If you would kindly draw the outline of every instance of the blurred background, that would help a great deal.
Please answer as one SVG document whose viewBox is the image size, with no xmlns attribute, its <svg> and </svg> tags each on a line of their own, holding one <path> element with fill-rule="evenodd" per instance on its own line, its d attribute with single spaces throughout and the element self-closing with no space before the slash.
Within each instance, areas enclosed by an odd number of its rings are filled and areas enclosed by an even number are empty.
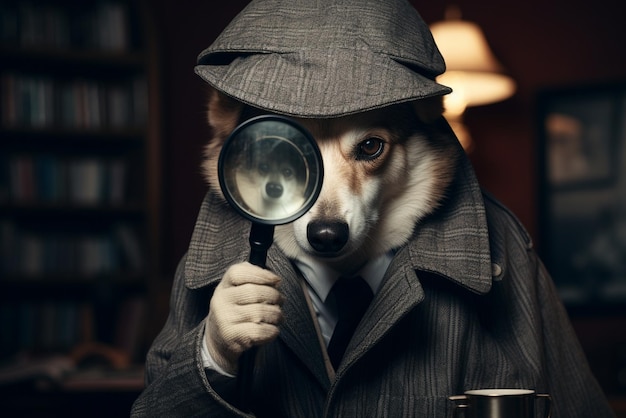
<svg viewBox="0 0 626 418">
<path fill-rule="evenodd" d="M 209 133 L 205 118 L 206 85 L 193 72 L 196 58 L 248 1 L 111 0 L 78 2 L 69 0 L 2 0 L 0 6 L 0 398 L 12 416 L 125 416 L 142 387 L 142 365 L 147 349 L 165 321 L 174 269 L 186 250 L 206 187 L 199 172 L 202 150 Z M 435 1 L 411 1 L 428 24 L 462 20 L 477 25 L 497 63 L 483 70 L 507 76 L 514 89 L 491 103 L 465 102 L 462 114 L 454 116 L 471 142 L 466 148 L 483 187 L 503 202 L 526 227 L 557 283 L 594 372 L 620 416 L 626 416 L 626 173 L 626 57 L 623 46 L 626 36 L 619 2 L 611 0 Z"/>
</svg>

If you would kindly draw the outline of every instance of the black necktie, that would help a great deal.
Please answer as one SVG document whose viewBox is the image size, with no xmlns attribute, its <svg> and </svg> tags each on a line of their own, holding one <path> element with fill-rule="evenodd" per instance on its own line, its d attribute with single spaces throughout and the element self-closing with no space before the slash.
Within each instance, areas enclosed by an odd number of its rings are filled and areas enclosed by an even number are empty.
<svg viewBox="0 0 626 418">
<path fill-rule="evenodd" d="M 337 369 L 345 351 L 357 326 L 370 303 L 373 297 L 372 291 L 368 284 L 360 277 L 339 278 L 331 290 L 336 301 L 338 321 L 328 346 L 328 353 L 334 368 Z"/>
</svg>

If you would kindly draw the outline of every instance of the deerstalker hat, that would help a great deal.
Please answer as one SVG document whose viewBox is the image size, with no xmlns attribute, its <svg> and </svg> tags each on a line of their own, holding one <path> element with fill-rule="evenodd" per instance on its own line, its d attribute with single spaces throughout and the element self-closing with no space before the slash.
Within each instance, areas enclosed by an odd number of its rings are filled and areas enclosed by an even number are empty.
<svg viewBox="0 0 626 418">
<path fill-rule="evenodd" d="M 216 89 L 249 105 L 282 114 L 303 117 L 335 117 L 377 108 L 397 103 L 446 94 L 452 90 L 435 82 L 435 77 L 445 71 L 445 63 L 436 46 L 429 29 L 416 10 L 405 0 L 255 0 L 239 13 L 212 44 L 199 55 L 195 72 Z"/>
</svg>

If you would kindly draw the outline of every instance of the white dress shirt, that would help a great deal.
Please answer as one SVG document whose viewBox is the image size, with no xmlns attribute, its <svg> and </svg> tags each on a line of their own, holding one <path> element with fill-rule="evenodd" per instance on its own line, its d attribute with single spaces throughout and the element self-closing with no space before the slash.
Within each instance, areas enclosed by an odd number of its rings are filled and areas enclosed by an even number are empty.
<svg viewBox="0 0 626 418">
<path fill-rule="evenodd" d="M 295 263 L 304 277 L 307 285 L 307 289 L 316 314 L 322 335 L 327 347 L 337 322 L 337 313 L 336 308 L 332 302 L 328 300 L 328 296 L 335 282 L 341 275 L 327 266 L 312 259 L 296 260 Z M 362 277 L 370 287 L 374 295 L 378 292 L 385 273 L 392 259 L 392 254 L 385 254 L 369 262 L 353 275 Z"/>
</svg>

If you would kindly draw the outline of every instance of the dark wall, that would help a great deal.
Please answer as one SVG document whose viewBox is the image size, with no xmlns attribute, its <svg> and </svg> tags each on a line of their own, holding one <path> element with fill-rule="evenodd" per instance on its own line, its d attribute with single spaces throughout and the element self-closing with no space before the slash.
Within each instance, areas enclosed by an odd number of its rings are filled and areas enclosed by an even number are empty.
<svg viewBox="0 0 626 418">
<path fill-rule="evenodd" d="M 477 146 L 471 156 L 481 184 L 494 194 L 518 216 L 535 239 L 539 238 L 538 225 L 538 153 L 536 117 L 536 96 L 542 89 L 560 86 L 573 86 L 626 80 L 626 60 L 623 43 L 626 38 L 626 27 L 621 19 L 621 4 L 612 0 L 526 0 L 509 1 L 483 0 L 461 0 L 456 2 L 460 7 L 464 18 L 479 23 L 496 55 L 517 82 L 517 94 L 506 102 L 469 109 L 464 116 Z M 441 19 L 444 8 L 442 4 L 412 0 L 427 22 Z"/>
<path fill-rule="evenodd" d="M 206 187 L 201 177 L 200 164 L 204 145 L 208 136 L 205 111 L 206 85 L 194 72 L 194 66 L 198 54 L 211 43 L 228 23 L 248 2 L 244 0 L 231 0 L 227 2 L 158 0 L 153 3 L 160 37 L 163 86 L 163 121 L 164 135 L 163 154 L 164 180 L 163 247 L 164 260 L 162 260 L 166 276 L 172 275 L 178 261 L 186 250 Z"/>
<path fill-rule="evenodd" d="M 517 82 L 518 90 L 514 97 L 504 102 L 467 110 L 466 122 L 477 145 L 471 156 L 481 183 L 512 210 L 526 226 L 534 237 L 538 237 L 538 149 L 536 141 L 535 102 L 538 91 L 547 87 L 575 85 L 626 79 L 626 60 L 623 43 L 626 38 L 626 27 L 623 23 L 620 3 L 613 0 L 519 0 L 515 1 L 487 0 L 478 1 L 462 0 L 456 2 L 466 19 L 478 23 L 483 29 L 495 53 Z M 199 165 L 203 146 L 208 134 L 205 121 L 205 85 L 192 71 L 197 54 L 209 45 L 235 14 L 248 3 L 243 0 L 232 0 L 228 2 L 159 0 L 153 3 L 158 22 L 163 66 L 164 115 L 164 247 L 166 274 L 171 274 L 179 258 L 186 250 L 198 209 L 206 188 L 200 176 Z M 428 24 L 443 18 L 445 2 L 412 1 Z"/>
</svg>

